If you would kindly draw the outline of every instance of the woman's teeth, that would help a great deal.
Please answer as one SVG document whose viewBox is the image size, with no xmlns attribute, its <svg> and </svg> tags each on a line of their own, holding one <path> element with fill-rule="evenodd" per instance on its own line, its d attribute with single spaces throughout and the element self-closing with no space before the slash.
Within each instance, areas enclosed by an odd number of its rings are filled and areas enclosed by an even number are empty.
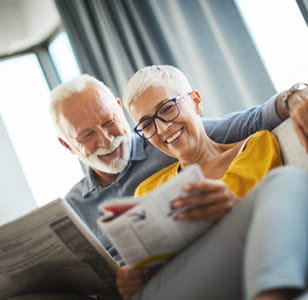
<svg viewBox="0 0 308 300">
<path fill-rule="evenodd" d="M 166 140 L 167 143 L 169 144 L 175 141 L 180 135 L 182 131 L 183 130 L 180 130 L 178 131 L 167 139 Z"/>
</svg>

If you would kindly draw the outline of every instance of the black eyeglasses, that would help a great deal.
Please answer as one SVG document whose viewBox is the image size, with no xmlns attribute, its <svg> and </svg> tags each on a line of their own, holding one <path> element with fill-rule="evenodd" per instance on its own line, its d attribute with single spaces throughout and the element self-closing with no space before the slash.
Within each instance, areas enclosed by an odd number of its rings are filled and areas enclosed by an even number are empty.
<svg viewBox="0 0 308 300">
<path fill-rule="evenodd" d="M 179 116 L 180 112 L 177 102 L 179 100 L 191 94 L 193 92 L 188 92 L 190 93 L 183 94 L 171 99 L 164 103 L 159 107 L 158 108 L 153 116 L 149 117 L 146 118 L 142 120 L 134 127 L 134 131 L 141 137 L 145 139 L 149 139 L 154 136 L 154 135 L 157 131 L 157 126 L 155 122 L 155 119 L 159 119 L 161 121 L 166 123 L 174 120 Z"/>
</svg>

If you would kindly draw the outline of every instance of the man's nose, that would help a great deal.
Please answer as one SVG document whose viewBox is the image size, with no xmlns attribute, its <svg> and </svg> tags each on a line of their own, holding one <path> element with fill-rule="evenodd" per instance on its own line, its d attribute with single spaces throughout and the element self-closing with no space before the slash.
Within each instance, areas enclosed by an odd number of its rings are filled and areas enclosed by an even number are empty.
<svg viewBox="0 0 308 300">
<path fill-rule="evenodd" d="M 102 128 L 100 128 L 97 130 L 99 139 L 98 140 L 98 145 L 102 147 L 108 147 L 112 144 L 114 137 L 115 136 L 111 134 L 108 132 L 109 131 Z"/>
</svg>

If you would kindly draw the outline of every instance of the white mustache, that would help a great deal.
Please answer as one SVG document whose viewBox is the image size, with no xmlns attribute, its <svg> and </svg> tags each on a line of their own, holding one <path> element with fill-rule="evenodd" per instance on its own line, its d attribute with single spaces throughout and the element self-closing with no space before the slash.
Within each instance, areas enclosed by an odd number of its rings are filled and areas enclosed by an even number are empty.
<svg viewBox="0 0 308 300">
<path fill-rule="evenodd" d="M 101 155 L 105 155 L 109 154 L 113 152 L 120 146 L 124 139 L 124 137 L 122 136 L 116 136 L 112 142 L 112 145 L 108 147 L 101 147 L 96 150 L 92 155 L 97 156 Z"/>
</svg>

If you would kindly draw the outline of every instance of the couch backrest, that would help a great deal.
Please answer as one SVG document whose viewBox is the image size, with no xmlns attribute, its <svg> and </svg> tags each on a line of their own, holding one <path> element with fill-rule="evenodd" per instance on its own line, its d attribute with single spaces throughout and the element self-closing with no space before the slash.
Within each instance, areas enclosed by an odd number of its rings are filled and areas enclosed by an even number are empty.
<svg viewBox="0 0 308 300">
<path fill-rule="evenodd" d="M 272 131 L 276 136 L 280 142 L 282 153 L 283 159 L 285 164 L 291 164 L 296 165 L 308 171 L 308 155 L 305 151 L 303 146 L 301 145 L 297 136 L 294 130 L 292 122 L 290 118 L 286 120 Z"/>
</svg>

